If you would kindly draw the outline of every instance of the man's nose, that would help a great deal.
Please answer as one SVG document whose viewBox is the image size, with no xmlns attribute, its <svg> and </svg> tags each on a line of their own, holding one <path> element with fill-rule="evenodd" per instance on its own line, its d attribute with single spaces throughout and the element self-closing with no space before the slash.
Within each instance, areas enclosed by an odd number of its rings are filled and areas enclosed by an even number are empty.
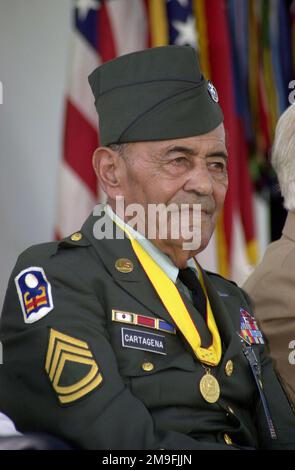
<svg viewBox="0 0 295 470">
<path fill-rule="evenodd" d="M 204 195 L 213 195 L 213 182 L 212 177 L 208 169 L 206 164 L 202 164 L 193 168 L 190 172 L 187 180 L 184 186 L 184 190 L 189 191 L 194 191 L 197 193 Z"/>
</svg>

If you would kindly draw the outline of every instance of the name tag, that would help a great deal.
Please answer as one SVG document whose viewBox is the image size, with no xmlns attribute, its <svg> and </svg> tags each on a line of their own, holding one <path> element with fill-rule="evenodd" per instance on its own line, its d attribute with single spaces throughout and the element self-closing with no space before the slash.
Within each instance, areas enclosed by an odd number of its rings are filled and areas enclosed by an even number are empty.
<svg viewBox="0 0 295 470">
<path fill-rule="evenodd" d="M 153 333 L 145 332 L 139 330 L 128 328 L 121 328 L 122 336 L 122 346 L 125 347 L 143 350 L 166 355 L 166 350 L 165 337 L 161 335 Z"/>
</svg>

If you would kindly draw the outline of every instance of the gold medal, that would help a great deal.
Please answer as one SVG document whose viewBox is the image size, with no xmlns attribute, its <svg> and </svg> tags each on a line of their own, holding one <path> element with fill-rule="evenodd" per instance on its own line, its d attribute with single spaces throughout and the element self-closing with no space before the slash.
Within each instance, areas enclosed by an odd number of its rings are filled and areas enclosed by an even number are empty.
<svg viewBox="0 0 295 470">
<path fill-rule="evenodd" d="M 210 403 L 214 403 L 219 399 L 220 393 L 220 389 L 218 381 L 216 379 L 211 373 L 209 369 L 207 369 L 205 375 L 201 378 L 199 386 L 201 394 L 206 401 Z"/>
</svg>

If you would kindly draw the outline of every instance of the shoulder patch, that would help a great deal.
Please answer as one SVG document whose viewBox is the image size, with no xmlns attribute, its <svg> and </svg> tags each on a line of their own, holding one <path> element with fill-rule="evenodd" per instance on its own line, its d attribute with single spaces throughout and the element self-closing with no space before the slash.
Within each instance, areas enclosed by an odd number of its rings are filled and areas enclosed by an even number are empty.
<svg viewBox="0 0 295 470">
<path fill-rule="evenodd" d="M 94 358 L 89 346 L 86 342 L 64 334 L 53 329 L 50 329 L 50 333 L 47 353 L 46 358 L 45 369 L 48 375 L 53 388 L 57 394 L 60 403 L 64 405 L 74 402 L 87 395 L 97 387 L 102 384 L 103 380 L 102 375 Z"/>
<path fill-rule="evenodd" d="M 15 278 L 15 283 L 25 322 L 30 324 L 39 320 L 48 314 L 54 307 L 52 297 L 51 286 L 47 279 L 44 271 L 42 267 L 29 267 L 21 271 Z"/>
</svg>

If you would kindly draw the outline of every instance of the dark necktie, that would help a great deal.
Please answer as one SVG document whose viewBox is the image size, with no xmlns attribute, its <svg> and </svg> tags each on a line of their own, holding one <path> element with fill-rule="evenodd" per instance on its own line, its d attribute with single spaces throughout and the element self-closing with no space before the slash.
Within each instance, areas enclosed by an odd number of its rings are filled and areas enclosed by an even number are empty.
<svg viewBox="0 0 295 470">
<path fill-rule="evenodd" d="M 199 280 L 197 276 L 191 268 L 179 269 L 179 274 L 178 276 L 181 281 L 192 293 L 193 303 L 196 308 L 202 315 L 205 320 L 206 316 L 206 298 L 202 288 Z"/>
</svg>

